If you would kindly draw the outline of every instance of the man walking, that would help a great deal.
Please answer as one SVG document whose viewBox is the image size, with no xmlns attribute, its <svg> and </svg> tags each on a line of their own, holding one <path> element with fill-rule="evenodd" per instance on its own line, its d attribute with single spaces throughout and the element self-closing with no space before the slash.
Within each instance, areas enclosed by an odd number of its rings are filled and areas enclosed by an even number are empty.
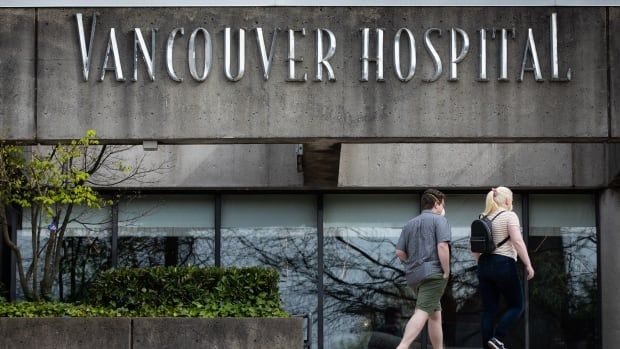
<svg viewBox="0 0 620 349">
<path fill-rule="evenodd" d="M 408 322 L 402 339 L 397 349 L 408 349 L 428 320 L 429 326 L 429 336 L 434 349 L 443 349 L 443 336 L 440 299 L 444 292 L 450 272 L 449 262 L 450 258 L 449 244 L 451 240 L 451 229 L 445 217 L 445 194 L 436 189 L 427 189 L 421 197 L 423 212 L 408 222 L 403 229 L 396 247 L 396 254 L 405 266 L 406 278 L 407 282 L 413 289 L 417 298 L 414 314 Z"/>
</svg>

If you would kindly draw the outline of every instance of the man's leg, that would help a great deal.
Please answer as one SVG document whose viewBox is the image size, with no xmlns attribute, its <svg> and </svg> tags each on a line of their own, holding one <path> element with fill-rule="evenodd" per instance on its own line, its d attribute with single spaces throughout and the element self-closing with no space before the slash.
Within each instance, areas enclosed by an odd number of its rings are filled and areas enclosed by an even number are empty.
<svg viewBox="0 0 620 349">
<path fill-rule="evenodd" d="M 411 344 L 417 337 L 423 328 L 425 324 L 429 317 L 428 313 L 424 311 L 416 308 L 413 315 L 406 325 L 405 332 L 401 341 L 399 345 L 396 349 L 409 349 Z"/>
<path fill-rule="evenodd" d="M 432 345 L 433 349 L 443 349 L 444 346 L 443 343 L 442 318 L 441 311 L 436 311 L 430 315 L 428 323 L 429 333 L 430 340 Z"/>
</svg>

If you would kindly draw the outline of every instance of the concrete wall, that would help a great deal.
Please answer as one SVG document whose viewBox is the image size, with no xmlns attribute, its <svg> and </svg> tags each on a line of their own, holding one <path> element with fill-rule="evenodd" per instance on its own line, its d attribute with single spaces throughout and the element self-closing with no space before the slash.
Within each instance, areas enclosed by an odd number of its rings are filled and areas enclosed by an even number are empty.
<svg viewBox="0 0 620 349">
<path fill-rule="evenodd" d="M 301 139 L 326 137 L 341 138 L 417 140 L 434 137 L 463 139 L 544 138 L 607 137 L 609 132 L 607 71 L 606 8 L 318 8 L 235 8 L 150 8 L 60 9 L 39 9 L 38 52 L 37 134 L 38 141 L 77 138 L 90 128 L 96 129 L 103 139 L 118 142 L 139 142 L 143 139 L 157 139 L 172 142 L 247 142 L 252 138 L 264 142 L 297 142 Z M 239 82 L 228 82 L 223 73 L 223 36 L 220 31 L 226 26 L 252 28 L 260 26 L 269 34 L 275 26 L 308 29 L 308 36 L 296 40 L 296 55 L 306 58 L 298 67 L 298 74 L 307 72 L 311 81 L 315 74 L 315 28 L 330 28 L 338 40 L 336 54 L 331 61 L 336 73 L 336 82 L 286 82 L 286 35 L 280 32 L 270 80 L 263 80 L 253 31 L 248 31 L 246 46 L 247 65 L 245 77 Z M 133 59 L 133 38 L 130 29 L 137 26 L 147 33 L 152 26 L 159 28 L 156 47 L 156 81 L 147 80 L 144 64 L 140 60 L 138 82 L 116 82 L 109 71 L 104 82 L 97 82 L 111 26 L 117 29 L 124 74 L 130 79 Z M 481 27 L 516 28 L 516 39 L 509 41 L 509 82 L 497 82 L 498 39 L 488 41 L 488 83 L 477 82 L 479 42 L 475 31 Z M 374 63 L 370 70 L 371 82 L 360 83 L 361 27 L 385 27 L 385 83 L 374 81 Z M 187 66 L 187 44 L 189 33 L 199 26 L 207 27 L 214 41 L 214 63 L 208 80 L 199 84 L 190 78 Z M 403 84 L 396 78 L 393 66 L 392 42 L 396 29 L 410 27 L 416 38 L 418 68 L 412 81 Z M 75 16 L 78 11 L 88 16 L 99 12 L 90 81 L 82 81 Z M 459 65 L 459 82 L 447 82 L 449 27 L 462 27 L 471 37 L 471 49 L 464 62 Z M 573 81 L 569 83 L 549 83 L 549 14 L 558 11 L 560 66 L 562 75 L 570 65 L 573 71 Z M 523 83 L 516 82 L 529 26 L 533 29 L 545 81 L 538 84 L 528 72 Z M 434 83 L 422 82 L 432 74 L 433 65 L 423 46 L 423 32 L 432 26 L 444 29 L 444 36 L 432 39 L 442 59 L 445 73 Z M 168 78 L 164 64 L 164 48 L 168 33 L 175 27 L 185 27 L 186 35 L 176 40 L 175 67 L 185 82 L 177 83 Z"/>
<path fill-rule="evenodd" d="M 58 348 L 69 349 L 79 349 L 88 348 L 93 349 L 114 348 L 121 349 L 130 348 L 131 328 L 131 319 L 127 318 L 0 318 L 0 349 L 54 349 Z"/>
<path fill-rule="evenodd" d="M 32 140 L 35 136 L 35 9 L 15 9 L 7 10 L 1 9 L 0 14 L 0 76 L 2 80 L 0 84 L 0 140 Z"/>
<path fill-rule="evenodd" d="M 610 53 L 610 80 L 611 84 L 610 88 L 611 100 L 611 133 L 612 137 L 620 137 L 620 57 L 615 53 L 620 52 L 620 8 L 616 7 L 609 8 L 609 19 Z"/>
<path fill-rule="evenodd" d="M 602 187 L 607 186 L 605 144 L 558 144 L 537 143 L 533 144 L 342 144 L 339 187 L 420 187 L 471 188 L 502 185 L 521 188 L 585 188 Z"/>
<path fill-rule="evenodd" d="M 602 300 L 601 304 L 602 318 L 602 348 L 612 348 L 617 346 L 620 341 L 620 301 L 617 290 L 620 288 L 620 280 L 617 275 L 620 275 L 620 254 L 617 253 L 620 248 L 620 189 L 608 189 L 603 192 L 600 198 L 600 236 L 601 284 Z"/>
<path fill-rule="evenodd" d="M 174 319 L 172 324 L 170 319 L 146 318 L 133 319 L 133 349 L 168 348 L 211 348 L 244 349 L 252 348 L 259 349 L 301 349 L 303 345 L 302 319 L 282 319 L 274 318 L 240 319 L 227 318 L 215 319 Z"/>
<path fill-rule="evenodd" d="M 54 348 L 73 349 L 84 348 L 97 349 L 184 348 L 269 349 L 301 349 L 303 345 L 302 318 L 229 318 L 213 319 L 179 318 L 0 318 L 0 349 L 50 349 Z"/>
<path fill-rule="evenodd" d="M 143 151 L 142 146 L 136 146 L 123 153 L 119 154 L 118 159 L 127 165 L 149 172 L 143 177 L 118 184 L 118 186 L 125 187 L 173 188 L 177 189 L 188 188 L 262 187 L 277 188 L 300 187 L 304 185 L 303 173 L 297 172 L 295 145 L 263 144 L 228 144 L 224 145 L 159 145 L 157 151 Z M 116 178 L 102 171 L 102 175 L 93 178 L 96 182 L 105 183 L 116 182 Z"/>
</svg>

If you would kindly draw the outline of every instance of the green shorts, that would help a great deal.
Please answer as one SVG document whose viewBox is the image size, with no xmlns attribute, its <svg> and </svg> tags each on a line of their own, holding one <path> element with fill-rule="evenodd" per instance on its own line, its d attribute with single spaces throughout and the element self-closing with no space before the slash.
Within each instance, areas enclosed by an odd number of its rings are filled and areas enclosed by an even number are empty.
<svg viewBox="0 0 620 349">
<path fill-rule="evenodd" d="M 415 309 L 416 308 L 424 311 L 430 315 L 437 311 L 441 311 L 441 307 L 440 300 L 445 290 L 448 280 L 443 277 L 443 274 L 439 273 L 437 274 L 433 274 L 424 279 L 414 290 L 417 297 Z"/>
</svg>

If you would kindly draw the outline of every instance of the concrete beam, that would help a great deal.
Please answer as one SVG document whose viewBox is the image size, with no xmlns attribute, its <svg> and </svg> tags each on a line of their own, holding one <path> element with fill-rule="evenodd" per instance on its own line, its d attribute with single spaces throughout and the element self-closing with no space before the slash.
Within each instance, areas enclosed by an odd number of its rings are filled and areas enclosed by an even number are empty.
<svg viewBox="0 0 620 349">
<path fill-rule="evenodd" d="M 35 9 L 2 9 L 0 13 L 0 76 L 3 80 L 0 84 L 0 140 L 10 140 L 14 141 L 35 139 L 35 15 Z"/>
<path fill-rule="evenodd" d="M 145 177 L 135 180 L 122 183 L 117 186 L 132 188 L 142 188 L 147 183 L 150 188 L 221 188 L 232 187 L 236 188 L 255 187 L 283 188 L 302 187 L 304 182 L 303 174 L 297 171 L 296 145 L 260 144 L 230 144 L 228 145 L 159 145 L 156 151 L 143 151 L 142 146 L 136 146 L 125 152 L 118 155 L 113 161 L 119 161 L 134 168 L 140 167 L 144 171 L 151 171 Z M 92 177 L 94 181 L 107 183 L 117 181 L 106 173 L 101 176 Z"/>
<path fill-rule="evenodd" d="M 593 188 L 606 186 L 605 144 L 553 144 L 537 143 L 535 144 L 342 144 L 339 187 L 372 187 L 391 188 L 414 187 L 471 188 L 504 185 L 515 188 Z"/>
<path fill-rule="evenodd" d="M 606 139 L 609 134 L 607 73 L 606 8 L 555 8 L 533 7 L 494 8 L 331 7 L 223 8 L 99 8 L 90 80 L 83 82 L 74 13 L 83 12 L 89 20 L 94 11 L 81 9 L 39 9 L 38 46 L 37 141 L 48 142 L 78 138 L 88 129 L 96 129 L 104 141 L 135 144 L 150 139 L 171 143 L 243 142 L 298 143 L 319 138 L 349 140 L 353 137 L 372 142 L 459 140 L 494 141 L 512 138 L 517 142 L 524 139 L 553 141 L 559 138 L 578 141 Z M 223 73 L 223 36 L 220 31 L 225 27 L 264 28 L 268 44 L 273 28 L 307 28 L 308 36 L 296 38 L 296 55 L 306 59 L 297 64 L 297 76 L 308 73 L 308 82 L 287 82 L 287 49 L 285 33 L 280 33 L 269 80 L 264 82 L 254 32 L 247 32 L 245 77 L 237 82 L 228 81 Z M 477 82 L 479 44 L 476 32 L 480 27 L 516 28 L 516 40 L 509 40 L 509 82 L 497 82 L 498 39 L 487 41 L 489 82 Z M 201 25 L 210 31 L 214 44 L 213 67 L 206 81 L 200 84 L 191 78 L 187 66 L 187 44 L 190 32 Z M 370 82 L 361 82 L 361 27 L 385 28 L 385 82 L 374 81 L 376 63 L 370 63 Z M 418 65 L 414 79 L 405 84 L 396 77 L 393 60 L 393 36 L 400 27 L 410 28 L 416 37 Z M 130 81 L 133 64 L 133 28 L 142 28 L 150 48 L 150 30 L 159 27 L 155 52 L 155 81 L 148 80 L 140 56 L 138 82 Z M 334 32 L 337 43 L 336 55 L 330 60 L 336 75 L 336 82 L 314 82 L 316 62 L 316 28 L 328 28 Z M 463 28 L 470 36 L 470 51 L 458 68 L 459 82 L 448 82 L 450 35 L 445 31 L 453 27 Z M 564 75 L 569 66 L 573 72 L 573 81 L 566 83 L 550 82 L 549 14 L 558 12 L 560 74 Z M 110 28 L 115 28 L 126 82 L 114 82 L 113 72 L 107 72 L 105 81 L 98 82 Z M 530 71 L 521 84 L 517 80 L 529 27 L 533 30 L 545 82 L 535 82 Z M 445 35 L 431 38 L 443 62 L 444 74 L 434 83 L 423 82 L 433 74 L 434 64 L 422 45 L 424 30 L 440 26 Z M 184 82 L 178 83 L 169 78 L 164 64 L 166 41 L 171 29 L 184 26 L 186 35 L 175 41 L 174 65 Z M 371 56 L 375 55 L 373 34 Z M 403 66 L 409 59 L 403 54 Z M 91 23 L 86 20 L 87 33 Z"/>
<path fill-rule="evenodd" d="M 607 155 L 608 177 L 609 186 L 620 187 L 620 143 L 608 143 L 607 146 Z"/>
</svg>

